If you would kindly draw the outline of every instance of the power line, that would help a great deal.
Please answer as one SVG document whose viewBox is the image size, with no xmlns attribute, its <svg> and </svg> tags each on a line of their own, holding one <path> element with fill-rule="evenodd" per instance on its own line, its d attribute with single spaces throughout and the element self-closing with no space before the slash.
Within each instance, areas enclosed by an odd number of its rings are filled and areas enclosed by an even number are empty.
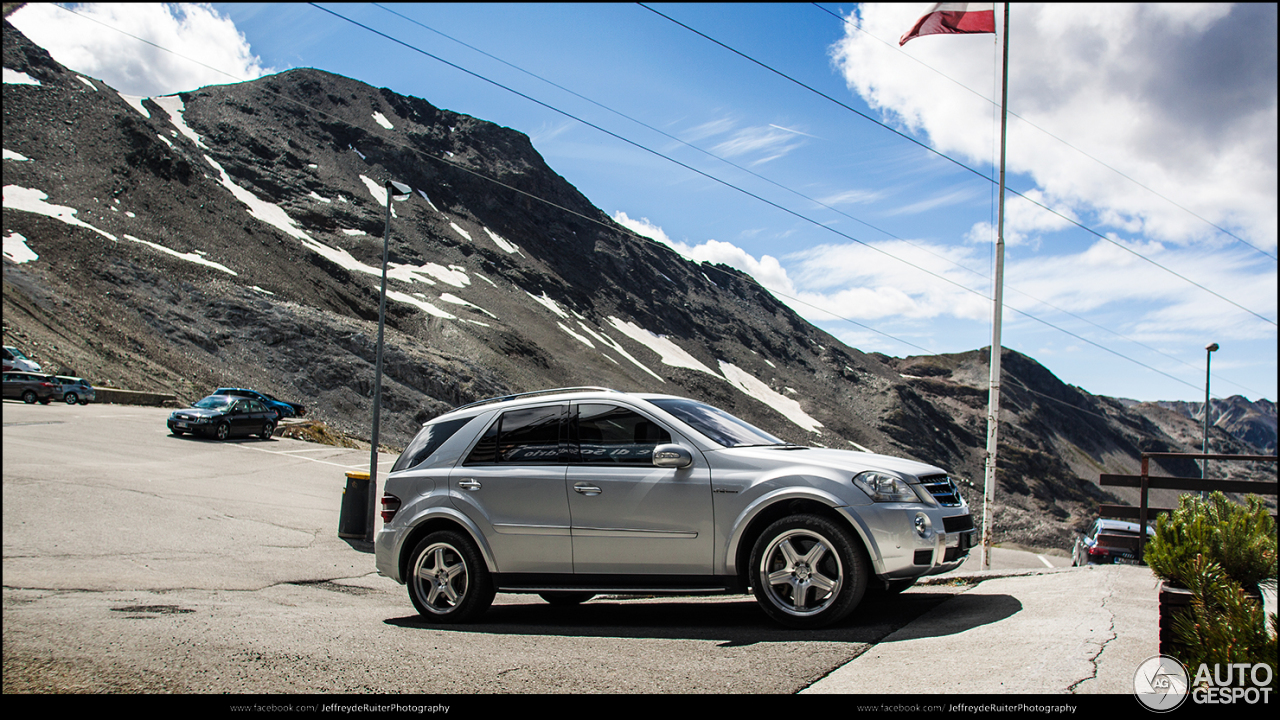
<svg viewBox="0 0 1280 720">
<path fill-rule="evenodd" d="M 931 275 L 967 291 L 989 300 L 981 293 L 911 263 L 797 213 L 659 153 L 512 89 L 385 34 L 313 4 L 317 8 L 369 31 L 501 88 L 605 133 L 631 145 L 656 155 L 728 187 L 739 191 L 796 217 L 819 226 Z M 396 141 L 392 138 L 385 138 L 390 142 L 415 155 L 442 163 L 535 200 L 616 232 L 620 231 L 668 250 L 672 249 L 653 240 L 616 224 L 605 223 L 486 176 L 453 162 L 426 154 Z M 763 286 L 753 277 L 745 274 L 738 277 L 754 284 L 767 292 L 800 303 L 908 346 L 933 354 L 937 352 L 839 315 L 829 310 Z M 1023 311 L 1010 307 L 1015 311 L 1083 341 L 1094 345 L 1108 352 L 1196 389 L 1200 388 L 1138 361 L 1065 330 Z M 270 91 L 278 97 L 349 125 L 350 124 L 321 110 L 289 98 L 275 91 Z M 99 24 L 122 33 L 177 56 L 199 64 L 204 64 L 95 20 Z M 215 68 L 211 68 L 237 81 L 242 80 Z M 719 269 L 703 263 L 702 268 Z"/>
<path fill-rule="evenodd" d="M 613 108 L 465 42 L 393 9 L 374 3 L 374 6 L 446 39 L 565 92 L 607 111 L 755 177 L 774 186 L 868 227 L 896 240 L 987 280 L 989 276 L 935 252 L 926 247 L 902 238 L 764 176 Z M 1198 368 L 1180 359 L 1066 310 L 1013 286 L 1008 288 L 1050 308 L 1156 353 L 1194 369 Z M 828 311 L 788 295 L 776 291 L 775 294 L 824 312 Z M 837 318 L 875 332 L 879 331 L 857 322 L 832 314 Z M 898 338 L 893 339 L 920 350 L 931 351 Z M 1257 393 L 1249 388 L 1231 383 L 1247 391 Z"/>
<path fill-rule="evenodd" d="M 992 178 L 969 166 L 886 124 L 770 66 L 640 2 L 642 7 L 699 36 L 817 95 L 826 99 L 936 155 L 990 182 L 995 182 Z M 1212 290 L 1118 242 L 1066 215 L 1059 212 L 1012 188 L 1007 187 L 1007 191 L 1099 238 L 1230 304 L 1255 316 L 1276 327 L 1276 322 Z"/>
<path fill-rule="evenodd" d="M 396 38 L 332 11 L 311 3 L 312 6 L 394 42 L 531 101 L 543 107 L 605 133 L 632 146 L 660 157 L 732 189 L 736 190 L 805 221 L 816 225 L 931 275 L 948 283 L 987 299 L 981 292 L 974 290 L 827 226 L 771 201 L 619 135 L 615 133 L 527 95 Z M 1015 311 L 1059 331 L 1088 343 L 1145 368 L 1195 389 L 1199 387 L 1073 333 L 1023 311 L 1010 307 Z M 922 349 L 917 345 L 894 337 L 899 342 Z M 832 312 L 832 316 L 841 317 Z"/>
</svg>

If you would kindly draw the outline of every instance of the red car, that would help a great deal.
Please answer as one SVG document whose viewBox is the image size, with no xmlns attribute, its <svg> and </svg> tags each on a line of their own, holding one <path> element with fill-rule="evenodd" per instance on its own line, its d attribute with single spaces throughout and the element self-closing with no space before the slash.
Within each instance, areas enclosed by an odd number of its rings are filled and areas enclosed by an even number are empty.
<svg viewBox="0 0 1280 720">
<path fill-rule="evenodd" d="M 1138 564 L 1138 545 L 1140 537 L 1140 525 L 1134 522 L 1106 519 L 1098 519 L 1086 535 L 1078 538 L 1073 551 L 1073 566 L 1082 566 L 1090 564 Z M 1147 526 L 1147 537 L 1154 536 L 1154 528 Z"/>
</svg>

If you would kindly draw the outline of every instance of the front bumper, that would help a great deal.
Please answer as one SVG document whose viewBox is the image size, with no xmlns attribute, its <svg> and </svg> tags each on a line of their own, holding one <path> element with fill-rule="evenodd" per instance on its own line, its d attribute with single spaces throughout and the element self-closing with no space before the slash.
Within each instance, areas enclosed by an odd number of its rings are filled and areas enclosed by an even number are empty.
<svg viewBox="0 0 1280 720">
<path fill-rule="evenodd" d="M 869 506 L 839 508 L 859 530 L 872 561 L 875 575 L 885 580 L 904 580 L 948 572 L 960 566 L 977 543 L 976 529 L 967 507 L 934 508 L 912 503 L 879 503 Z M 924 532 L 917 531 L 916 520 L 917 515 L 924 515 Z"/>
</svg>

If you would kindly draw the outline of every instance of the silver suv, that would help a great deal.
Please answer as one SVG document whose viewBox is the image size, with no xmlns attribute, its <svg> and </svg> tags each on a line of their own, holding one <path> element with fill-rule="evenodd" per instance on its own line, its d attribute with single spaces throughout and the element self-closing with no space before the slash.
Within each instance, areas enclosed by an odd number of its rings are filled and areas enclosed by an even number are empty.
<svg viewBox="0 0 1280 720">
<path fill-rule="evenodd" d="M 427 423 L 393 466 L 381 500 L 383 524 L 375 539 L 377 571 L 407 586 L 413 604 L 426 621 L 445 623 L 474 619 L 489 607 L 496 592 L 535 593 L 554 604 L 578 604 L 598 594 L 700 594 L 752 592 L 767 614 L 785 625 L 810 629 L 836 622 L 851 612 L 868 592 L 899 592 L 923 576 L 954 570 L 968 554 L 975 532 L 969 509 L 945 471 L 920 462 L 875 454 L 790 445 L 711 405 L 668 395 L 623 393 L 600 388 L 573 388 L 496 398 L 460 407 Z"/>
</svg>

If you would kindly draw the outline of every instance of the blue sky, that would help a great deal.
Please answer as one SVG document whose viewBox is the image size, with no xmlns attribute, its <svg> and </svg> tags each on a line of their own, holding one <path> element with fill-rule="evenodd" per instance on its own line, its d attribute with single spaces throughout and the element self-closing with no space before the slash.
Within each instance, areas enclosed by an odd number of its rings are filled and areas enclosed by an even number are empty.
<svg viewBox="0 0 1280 720">
<path fill-rule="evenodd" d="M 992 277 L 998 149 L 999 46 L 995 35 L 933 36 L 896 44 L 928 4 L 513 4 L 466 4 L 314 5 L 301 4 L 121 5 L 27 6 L 9 20 L 68 66 L 128 94 L 154 96 L 302 67 L 320 68 L 525 132 L 551 167 L 615 220 L 697 259 L 728 263 L 749 272 L 806 318 L 855 348 L 897 356 L 964 351 L 990 345 Z M 1007 203 L 1004 345 L 1034 357 L 1065 381 L 1097 394 L 1148 400 L 1202 400 L 1206 343 L 1221 344 L 1213 359 L 1212 395 L 1277 398 L 1277 6 L 1014 4 L 1011 23 L 1008 182 Z M 105 24 L 204 63 L 161 51 Z"/>
</svg>

